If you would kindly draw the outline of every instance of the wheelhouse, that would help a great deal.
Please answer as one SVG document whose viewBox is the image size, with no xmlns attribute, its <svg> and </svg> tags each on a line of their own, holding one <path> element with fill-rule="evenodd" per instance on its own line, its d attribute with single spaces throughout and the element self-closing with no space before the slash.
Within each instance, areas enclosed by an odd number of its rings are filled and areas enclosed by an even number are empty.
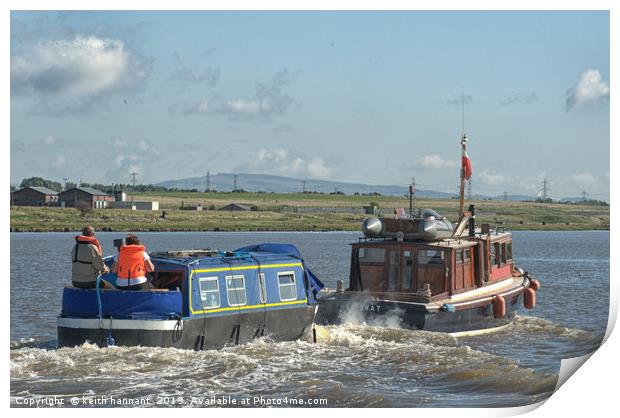
<svg viewBox="0 0 620 418">
<path fill-rule="evenodd" d="M 473 236 L 459 239 L 446 239 L 434 242 L 387 240 L 365 240 L 352 244 L 351 271 L 348 290 L 375 293 L 405 300 L 417 300 L 425 302 L 442 299 L 492 284 L 511 277 L 514 269 L 514 263 L 512 257 L 512 238 L 510 233 L 480 233 Z"/>
</svg>

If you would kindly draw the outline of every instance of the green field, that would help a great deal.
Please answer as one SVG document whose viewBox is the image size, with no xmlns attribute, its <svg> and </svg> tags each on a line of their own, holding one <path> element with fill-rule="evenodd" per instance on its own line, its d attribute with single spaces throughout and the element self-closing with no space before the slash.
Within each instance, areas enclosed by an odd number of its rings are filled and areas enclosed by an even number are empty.
<svg viewBox="0 0 620 418">
<path fill-rule="evenodd" d="M 408 207 L 408 200 L 404 198 L 384 196 L 364 196 L 256 193 L 168 193 L 136 194 L 132 197 L 136 201 L 160 201 L 160 211 L 133 211 L 126 209 L 98 209 L 82 211 L 70 208 L 11 207 L 11 231 L 77 231 L 87 224 L 92 224 L 97 230 L 124 231 L 314 231 L 359 230 L 361 221 L 365 218 L 362 207 L 376 201 L 383 216 L 390 216 L 397 207 Z M 601 206 L 575 205 L 486 200 L 469 202 L 476 204 L 477 222 L 503 226 L 510 230 L 609 230 L 609 207 Z M 458 201 L 453 199 L 443 200 L 418 199 L 417 207 L 430 207 L 452 220 L 457 219 Z M 256 205 L 257 211 L 235 212 L 216 210 L 231 202 Z M 203 204 L 204 211 L 179 210 L 181 206 L 193 206 Z"/>
</svg>

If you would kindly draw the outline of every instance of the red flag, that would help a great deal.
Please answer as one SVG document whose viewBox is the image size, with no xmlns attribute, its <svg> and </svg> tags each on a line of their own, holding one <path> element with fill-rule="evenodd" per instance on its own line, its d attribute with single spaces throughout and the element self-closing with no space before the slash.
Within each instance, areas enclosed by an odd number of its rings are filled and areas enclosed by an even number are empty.
<svg viewBox="0 0 620 418">
<path fill-rule="evenodd" d="M 472 167 L 471 162 L 466 153 L 465 152 L 462 158 L 462 167 L 464 175 L 464 180 L 469 180 L 472 174 Z"/>
</svg>

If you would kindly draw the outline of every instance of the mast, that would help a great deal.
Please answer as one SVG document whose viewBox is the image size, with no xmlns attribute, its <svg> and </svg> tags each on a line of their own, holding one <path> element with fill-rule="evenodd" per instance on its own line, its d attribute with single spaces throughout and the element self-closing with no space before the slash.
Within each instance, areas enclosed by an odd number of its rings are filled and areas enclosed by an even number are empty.
<svg viewBox="0 0 620 418">
<path fill-rule="evenodd" d="M 465 169 L 464 162 L 466 157 L 467 159 L 466 152 L 466 147 L 468 139 L 465 133 L 464 135 L 463 133 L 461 141 L 462 150 L 461 163 L 460 184 L 460 188 L 459 219 L 463 217 L 464 211 L 464 203 L 465 181 L 466 181 L 465 176 Z"/>
<path fill-rule="evenodd" d="M 462 148 L 461 163 L 460 179 L 459 208 L 459 219 L 463 218 L 464 212 L 464 204 L 465 180 L 465 168 L 464 163 L 466 156 L 466 151 L 467 137 L 464 130 L 465 123 L 464 102 L 464 89 L 462 86 L 461 93 L 461 99 L 462 121 L 461 144 Z"/>
</svg>

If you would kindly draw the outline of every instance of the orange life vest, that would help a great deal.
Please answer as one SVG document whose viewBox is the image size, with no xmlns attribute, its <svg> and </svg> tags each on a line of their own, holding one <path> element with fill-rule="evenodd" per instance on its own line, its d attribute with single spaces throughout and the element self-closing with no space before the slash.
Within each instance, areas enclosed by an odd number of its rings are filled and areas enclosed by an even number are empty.
<svg viewBox="0 0 620 418">
<path fill-rule="evenodd" d="M 91 237 L 82 235 L 79 235 L 75 237 L 75 239 L 77 243 L 86 244 L 91 244 L 95 246 L 98 250 L 101 256 L 103 254 L 102 251 L 101 246 L 97 239 L 95 237 Z"/>
<path fill-rule="evenodd" d="M 118 269 L 117 276 L 118 278 L 127 280 L 138 277 L 145 277 L 146 273 L 146 267 L 144 259 L 144 253 L 145 247 L 141 245 L 126 245 L 121 247 L 120 248 L 118 258 Z"/>
</svg>

